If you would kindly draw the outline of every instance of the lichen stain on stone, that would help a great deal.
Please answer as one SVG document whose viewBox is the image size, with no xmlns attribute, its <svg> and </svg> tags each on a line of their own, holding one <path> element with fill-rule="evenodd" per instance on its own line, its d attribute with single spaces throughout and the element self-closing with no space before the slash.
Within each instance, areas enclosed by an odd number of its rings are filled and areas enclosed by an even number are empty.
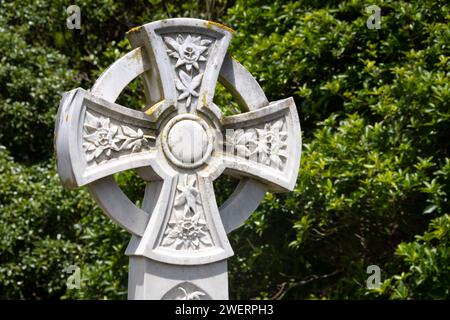
<svg viewBox="0 0 450 320">
<path fill-rule="evenodd" d="M 229 54 L 232 60 L 237 61 L 235 62 L 240 63 L 239 60 L 236 59 L 233 55 Z"/>
<path fill-rule="evenodd" d="M 210 26 L 215 26 L 230 32 L 233 33 L 236 31 L 231 28 L 217 22 L 212 21 L 208 20 L 207 23 L 207 27 L 210 28 L 212 27 Z"/>
<path fill-rule="evenodd" d="M 127 34 L 137 32 L 141 29 L 142 26 L 138 26 L 136 27 L 131 28 L 128 32 L 127 30 Z"/>
<path fill-rule="evenodd" d="M 131 52 L 133 52 L 131 56 L 130 54 L 130 60 L 138 60 L 138 58 L 142 58 L 142 54 L 140 50 L 136 50 L 136 49 Z M 131 61 L 128 63 L 131 64 Z"/>
<path fill-rule="evenodd" d="M 153 114 L 164 101 L 165 100 L 162 100 L 158 102 L 153 105 L 147 110 L 144 113 L 150 116 Z"/>
</svg>

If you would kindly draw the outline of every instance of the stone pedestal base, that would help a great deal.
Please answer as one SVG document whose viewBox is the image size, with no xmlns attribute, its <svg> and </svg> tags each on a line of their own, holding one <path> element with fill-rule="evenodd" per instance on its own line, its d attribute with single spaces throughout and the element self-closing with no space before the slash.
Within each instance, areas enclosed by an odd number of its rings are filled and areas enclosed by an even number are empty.
<svg viewBox="0 0 450 320">
<path fill-rule="evenodd" d="M 219 300 L 224 300 L 228 299 L 228 287 L 227 260 L 223 260 L 218 262 L 202 265 L 175 265 L 162 263 L 140 256 L 129 256 L 129 267 L 128 300 L 206 300 L 210 299 Z"/>
</svg>

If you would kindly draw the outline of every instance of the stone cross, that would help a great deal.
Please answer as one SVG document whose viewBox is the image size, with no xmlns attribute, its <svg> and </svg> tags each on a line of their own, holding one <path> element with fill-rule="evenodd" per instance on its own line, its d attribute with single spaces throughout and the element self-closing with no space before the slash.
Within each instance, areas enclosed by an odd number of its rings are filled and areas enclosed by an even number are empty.
<svg viewBox="0 0 450 320">
<path fill-rule="evenodd" d="M 157 21 L 130 30 L 127 35 L 134 49 L 111 65 L 98 79 L 90 91 L 78 88 L 64 94 L 58 110 L 55 139 L 58 172 L 64 187 L 71 188 L 86 185 L 94 198 L 107 216 L 133 235 L 125 252 L 129 257 L 128 299 L 228 299 L 227 259 L 234 254 L 226 235 L 240 226 L 258 206 L 266 192 L 285 192 L 294 188 L 299 167 L 301 151 L 301 131 L 295 104 L 292 98 L 269 103 L 262 89 L 245 68 L 226 53 L 233 31 L 217 23 L 195 19 L 180 18 Z M 147 184 L 141 209 L 132 203 L 116 183 L 113 174 L 134 169 Z M 137 76 L 144 82 L 147 107 L 140 112 L 114 102 L 122 91 Z M 242 113 L 225 117 L 213 100 L 217 80 L 224 85 L 238 103 Z M 218 209 L 212 182 L 222 174 L 230 175 L 240 179 L 238 186 L 226 202 Z"/>
</svg>

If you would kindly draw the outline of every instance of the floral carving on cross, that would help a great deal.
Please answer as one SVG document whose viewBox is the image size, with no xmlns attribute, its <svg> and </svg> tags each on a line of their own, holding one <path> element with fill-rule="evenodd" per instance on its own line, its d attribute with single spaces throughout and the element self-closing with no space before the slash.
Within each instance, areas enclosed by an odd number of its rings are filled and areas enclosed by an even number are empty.
<svg viewBox="0 0 450 320">
<path fill-rule="evenodd" d="M 237 155 L 244 158 L 248 158 L 256 154 L 256 161 L 267 166 L 272 166 L 279 170 L 283 169 L 284 163 L 288 156 L 287 147 L 287 131 L 283 129 L 285 122 L 283 118 L 282 118 L 272 122 L 266 123 L 263 128 L 242 129 L 230 130 L 226 133 L 226 145 L 234 151 L 235 150 Z"/>
<path fill-rule="evenodd" d="M 207 224 L 200 211 L 197 205 L 201 204 L 200 193 L 196 185 L 196 180 L 195 176 L 191 176 L 185 175 L 181 182 L 177 186 L 177 195 L 174 201 L 174 216 L 175 220 L 168 223 L 168 226 L 161 244 L 162 246 L 169 247 L 176 249 L 191 250 L 198 250 L 201 246 L 208 247 L 213 245 Z"/>
<path fill-rule="evenodd" d="M 106 159 L 110 159 L 113 153 L 113 152 L 128 151 L 132 153 L 139 152 L 148 145 L 148 141 L 143 131 L 139 128 L 136 130 L 124 125 L 117 125 L 111 124 L 110 118 L 101 116 L 97 117 L 87 111 L 84 126 L 83 147 L 86 154 L 86 159 L 88 163 L 93 161 L 100 162 L 102 154 Z"/>
<path fill-rule="evenodd" d="M 181 91 L 178 97 L 178 100 L 182 100 L 186 99 L 186 107 L 189 108 L 192 101 L 192 97 L 198 97 L 198 93 L 196 90 L 200 84 L 203 76 L 203 72 L 199 72 L 199 62 L 203 62 L 207 61 L 206 56 L 208 52 L 207 50 L 212 41 L 207 39 L 202 39 L 200 35 L 196 37 L 189 35 L 185 38 L 181 35 L 178 35 L 175 40 L 169 37 L 164 37 L 164 40 L 167 46 L 167 52 L 170 57 L 177 59 L 175 65 L 175 69 L 185 66 L 187 73 L 183 70 L 179 70 L 178 75 L 178 79 L 175 79 L 175 83 L 177 90 Z M 194 70 L 198 72 L 198 74 L 194 76 Z"/>
</svg>

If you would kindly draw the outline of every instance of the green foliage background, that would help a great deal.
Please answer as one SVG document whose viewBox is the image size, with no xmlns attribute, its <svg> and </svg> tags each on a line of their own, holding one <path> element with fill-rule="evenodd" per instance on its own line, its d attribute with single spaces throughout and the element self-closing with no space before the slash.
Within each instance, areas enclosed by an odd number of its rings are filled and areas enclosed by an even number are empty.
<svg viewBox="0 0 450 320">
<path fill-rule="evenodd" d="M 167 17 L 196 17 L 218 21 L 236 29 L 230 51 L 258 80 L 270 100 L 294 96 L 302 122 L 303 154 L 297 187 L 291 194 L 269 195 L 245 226 L 230 235 L 236 255 L 230 260 L 230 297 L 240 299 L 354 299 L 377 298 L 406 299 L 450 299 L 450 208 L 448 199 L 450 187 L 450 49 L 449 6 L 447 1 L 309 1 L 249 0 L 169 1 L 76 1 L 82 13 L 81 30 L 67 30 L 65 10 L 73 1 L 1 1 L 0 10 L 0 299 L 126 299 L 127 259 L 123 254 L 130 236 L 105 217 L 85 189 L 63 191 L 56 174 L 52 143 L 55 115 L 62 93 L 76 87 L 89 88 L 104 69 L 131 48 L 125 39 L 125 32 L 132 27 Z M 116 177 L 125 191 L 138 205 L 142 197 L 143 185 L 133 172 Z M 68 290 L 65 284 L 68 274 L 63 271 L 70 265 L 80 265 L 83 279 L 81 290 Z M 120 102 L 134 108 L 143 104 L 141 85 L 136 82 L 122 95 Z M 379 289 L 366 289 L 367 269 L 369 265 L 381 266 L 383 283 Z M 376 3 L 381 9 L 381 29 L 368 30 L 366 6 Z M 219 201 L 223 201 L 237 183 L 224 177 L 216 185 Z M 235 112 L 235 106 L 221 88 L 217 100 L 229 114 Z"/>
</svg>

